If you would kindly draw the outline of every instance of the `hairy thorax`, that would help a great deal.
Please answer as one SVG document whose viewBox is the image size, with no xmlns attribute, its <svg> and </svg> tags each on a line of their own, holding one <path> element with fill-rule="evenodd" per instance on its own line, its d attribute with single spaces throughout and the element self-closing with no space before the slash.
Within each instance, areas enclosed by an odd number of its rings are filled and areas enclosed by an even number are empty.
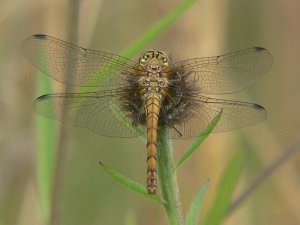
<svg viewBox="0 0 300 225">
<path fill-rule="evenodd" d="M 185 79 L 187 74 L 183 71 L 177 69 L 176 71 L 172 69 L 170 60 L 165 53 L 159 51 L 151 50 L 142 55 L 139 61 L 139 74 L 131 74 L 127 76 L 126 81 L 127 84 L 124 88 L 124 96 L 122 96 L 122 111 L 133 120 L 133 125 L 140 125 L 145 126 L 146 122 L 146 116 L 145 103 L 147 99 L 155 94 L 159 100 L 160 115 L 158 123 L 159 126 L 167 125 L 172 127 L 177 123 L 184 118 L 188 108 L 185 98 L 182 97 L 182 92 L 192 90 L 192 86 L 191 82 Z"/>
</svg>

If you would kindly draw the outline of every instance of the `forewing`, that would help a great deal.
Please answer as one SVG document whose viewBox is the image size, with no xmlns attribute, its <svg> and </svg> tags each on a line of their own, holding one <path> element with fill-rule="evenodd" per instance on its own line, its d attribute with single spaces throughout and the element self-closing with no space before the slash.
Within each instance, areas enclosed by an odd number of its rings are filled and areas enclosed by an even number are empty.
<svg viewBox="0 0 300 225">
<path fill-rule="evenodd" d="M 176 62 L 171 66 L 172 69 L 183 76 L 188 76 L 188 79 L 197 86 L 200 93 L 215 94 L 222 94 L 238 92 L 252 83 L 268 71 L 272 64 L 272 57 L 268 50 L 258 47 L 242 50 L 219 56 L 189 59 Z"/>
<path fill-rule="evenodd" d="M 119 137 L 132 137 L 141 135 L 144 131 L 143 128 L 133 125 L 129 118 L 118 108 L 120 92 L 119 94 L 117 90 L 106 91 L 83 93 L 73 93 L 51 94 L 40 96 L 35 102 L 35 108 L 38 113 L 46 117 L 58 120 L 77 127 L 88 128 L 94 132 L 104 136 Z"/>
<path fill-rule="evenodd" d="M 124 57 L 108 53 L 83 48 L 47 35 L 34 35 L 25 40 L 22 47 L 23 52 L 26 58 L 44 73 L 56 80 L 63 83 L 79 86 L 88 86 L 92 87 L 97 86 L 119 85 L 123 83 L 125 78 L 124 74 L 136 74 L 140 68 L 138 64 Z M 71 76 L 67 76 L 67 74 L 71 74 Z"/>
<path fill-rule="evenodd" d="M 182 135 L 181 137 L 178 132 L 173 128 L 170 134 L 172 138 L 191 138 L 196 137 L 202 133 L 208 126 L 217 114 L 222 111 L 220 119 L 216 126 L 212 132 L 221 132 L 228 131 L 248 126 L 257 124 L 265 120 L 267 116 L 267 112 L 262 106 L 255 104 L 243 102 L 217 99 L 201 96 L 195 98 L 191 98 L 189 102 L 189 110 L 190 114 L 186 118 L 182 118 L 182 121 L 174 126 Z"/>
</svg>

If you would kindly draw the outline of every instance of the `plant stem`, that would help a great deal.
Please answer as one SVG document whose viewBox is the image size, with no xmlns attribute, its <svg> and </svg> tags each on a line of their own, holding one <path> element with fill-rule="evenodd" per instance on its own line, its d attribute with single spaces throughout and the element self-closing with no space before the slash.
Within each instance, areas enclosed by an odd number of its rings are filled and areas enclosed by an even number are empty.
<svg viewBox="0 0 300 225">
<path fill-rule="evenodd" d="M 62 216 L 64 197 L 64 191 L 65 177 L 66 167 L 68 155 L 68 134 L 67 129 L 64 125 L 60 125 L 60 133 L 58 138 L 56 158 L 56 162 L 54 174 L 53 193 L 52 197 L 52 201 L 49 225 L 58 225 L 62 224 Z M 70 1 L 71 5 L 70 6 L 71 19 L 72 17 L 71 24 L 69 25 L 68 36 L 72 43 L 77 43 L 78 37 L 79 12 L 80 6 L 80 0 L 76 0 L 74 1 Z M 67 79 L 69 80 L 72 79 L 71 68 L 66 68 Z M 65 92 L 69 92 L 71 87 L 67 86 L 65 88 Z M 65 116 L 63 112 L 63 117 Z"/>
<path fill-rule="evenodd" d="M 170 225 L 183 225 L 184 223 L 180 199 L 179 191 L 176 174 L 174 170 L 173 151 L 170 139 L 167 139 L 167 129 L 162 129 L 158 130 L 158 150 L 157 154 L 158 168 L 158 173 L 160 184 L 161 189 L 163 197 L 166 202 L 164 205 L 169 221 Z"/>
</svg>

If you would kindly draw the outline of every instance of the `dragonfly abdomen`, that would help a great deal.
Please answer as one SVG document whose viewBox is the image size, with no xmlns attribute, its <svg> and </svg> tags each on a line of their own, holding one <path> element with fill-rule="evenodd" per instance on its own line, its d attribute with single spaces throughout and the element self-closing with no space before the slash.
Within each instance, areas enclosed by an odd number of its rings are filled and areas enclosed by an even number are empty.
<svg viewBox="0 0 300 225">
<path fill-rule="evenodd" d="M 147 189 L 149 194 L 156 194 L 157 186 L 157 171 L 156 164 L 157 158 L 156 160 L 157 150 L 157 134 L 159 114 L 160 109 L 161 105 L 161 98 L 159 94 L 157 93 L 150 93 L 150 94 L 146 96 L 145 107 L 147 122 L 147 165 L 148 163 L 147 170 Z"/>
</svg>

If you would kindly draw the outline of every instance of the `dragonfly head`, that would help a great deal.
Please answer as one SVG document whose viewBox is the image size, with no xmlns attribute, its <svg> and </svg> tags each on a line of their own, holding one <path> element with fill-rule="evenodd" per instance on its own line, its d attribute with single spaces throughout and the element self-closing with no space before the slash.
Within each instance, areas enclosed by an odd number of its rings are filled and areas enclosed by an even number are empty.
<svg viewBox="0 0 300 225">
<path fill-rule="evenodd" d="M 170 64 L 170 62 L 168 57 L 165 52 L 153 50 L 150 50 L 142 54 L 139 60 L 139 64 L 145 68 L 146 66 L 150 64 L 154 64 L 160 66 L 164 68 L 169 66 Z"/>
</svg>

